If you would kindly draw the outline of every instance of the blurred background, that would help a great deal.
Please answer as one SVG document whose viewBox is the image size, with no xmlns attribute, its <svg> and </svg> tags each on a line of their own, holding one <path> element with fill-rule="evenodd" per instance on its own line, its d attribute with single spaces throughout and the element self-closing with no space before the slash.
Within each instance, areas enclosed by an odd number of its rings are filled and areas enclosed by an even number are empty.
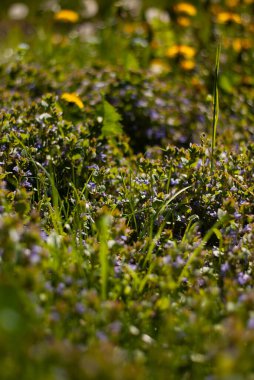
<svg viewBox="0 0 254 380">
<path fill-rule="evenodd" d="M 254 57 L 253 49 L 254 19 L 254 0 L 203 0 L 197 1 L 143 0 L 78 0 L 74 2 L 69 0 L 44 0 L 37 2 L 30 0 L 17 1 L 9 0 L 2 0 L 0 12 L 0 63 L 14 59 L 18 49 L 44 64 L 64 64 L 67 70 L 73 69 L 73 65 L 80 67 L 99 64 L 111 64 L 129 70 L 149 69 L 154 73 L 160 75 L 184 72 L 188 75 L 197 72 L 205 77 L 207 72 L 213 70 L 217 45 L 221 42 L 222 48 L 221 65 L 225 67 L 225 74 L 220 84 L 226 92 L 231 92 L 235 86 L 240 84 L 253 85 L 252 61 Z M 230 67 L 230 73 L 226 73 Z"/>
</svg>

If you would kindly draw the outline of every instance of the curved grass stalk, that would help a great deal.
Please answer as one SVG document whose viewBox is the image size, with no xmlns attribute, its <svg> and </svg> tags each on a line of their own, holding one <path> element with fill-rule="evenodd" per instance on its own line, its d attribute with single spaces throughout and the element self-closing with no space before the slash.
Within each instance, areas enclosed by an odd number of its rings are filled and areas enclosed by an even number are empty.
<svg viewBox="0 0 254 380">
<path fill-rule="evenodd" d="M 188 270 L 190 266 L 195 259 L 201 252 L 213 234 L 214 234 L 221 239 L 222 235 L 220 231 L 218 229 L 219 227 L 224 225 L 224 223 L 229 219 L 228 215 L 225 215 L 214 224 L 207 232 L 201 242 L 199 246 L 193 251 L 185 265 L 180 274 L 177 281 L 177 286 L 179 286 L 184 278 L 188 276 Z"/>
<path fill-rule="evenodd" d="M 218 87 L 219 67 L 220 57 L 221 45 L 219 44 L 217 48 L 216 56 L 215 73 L 214 83 L 213 94 L 213 112 L 212 131 L 212 135 L 211 156 L 211 175 L 213 174 L 214 170 L 214 152 L 216 144 L 217 127 L 219 115 L 219 96 Z"/>
<path fill-rule="evenodd" d="M 99 253 L 100 267 L 101 289 L 101 296 L 103 300 L 107 299 L 108 288 L 109 266 L 109 257 L 108 259 L 109 251 L 108 243 L 110 236 L 110 219 L 109 215 L 105 214 L 100 217 L 96 224 L 97 232 L 98 232 L 99 244 Z"/>
<path fill-rule="evenodd" d="M 152 253 L 158 241 L 159 240 L 166 223 L 166 218 L 163 223 L 160 226 L 158 231 L 152 240 L 149 246 L 145 260 L 143 265 L 145 266 L 147 262 L 151 259 Z M 163 205 L 159 211 L 157 215 L 158 216 L 163 213 L 167 206 L 178 196 L 193 186 L 191 185 L 188 186 L 178 191 L 167 200 Z"/>
</svg>

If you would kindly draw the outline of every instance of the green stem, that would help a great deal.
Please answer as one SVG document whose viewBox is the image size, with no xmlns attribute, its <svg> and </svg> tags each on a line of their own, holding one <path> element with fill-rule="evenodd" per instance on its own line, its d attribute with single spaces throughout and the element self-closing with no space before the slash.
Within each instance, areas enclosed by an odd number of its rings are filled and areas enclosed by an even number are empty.
<svg viewBox="0 0 254 380">
<path fill-rule="evenodd" d="M 212 136 L 211 157 L 211 175 L 213 174 L 214 170 L 214 154 L 216 143 L 217 126 L 219 114 L 219 101 L 218 86 L 219 66 L 220 57 L 221 45 L 219 44 L 217 48 L 216 56 L 215 73 L 214 83 L 213 94 L 213 113 L 212 132 Z"/>
</svg>

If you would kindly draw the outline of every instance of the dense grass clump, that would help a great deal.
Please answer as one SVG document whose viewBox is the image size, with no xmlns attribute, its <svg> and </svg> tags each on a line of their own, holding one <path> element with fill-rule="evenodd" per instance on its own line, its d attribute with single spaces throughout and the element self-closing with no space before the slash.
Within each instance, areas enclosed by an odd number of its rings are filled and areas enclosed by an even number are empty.
<svg viewBox="0 0 254 380">
<path fill-rule="evenodd" d="M 253 379 L 254 331 L 254 195 L 253 178 L 254 152 L 253 127 L 254 82 L 252 76 L 253 46 L 252 1 L 233 1 L 168 2 L 122 2 L 87 1 L 72 3 L 68 1 L 41 2 L 39 7 L 27 1 L 16 7 L 6 0 L 3 5 L 0 27 L 2 53 L 0 67 L 0 351 L 1 380 L 16 380 L 147 379 Z"/>
</svg>

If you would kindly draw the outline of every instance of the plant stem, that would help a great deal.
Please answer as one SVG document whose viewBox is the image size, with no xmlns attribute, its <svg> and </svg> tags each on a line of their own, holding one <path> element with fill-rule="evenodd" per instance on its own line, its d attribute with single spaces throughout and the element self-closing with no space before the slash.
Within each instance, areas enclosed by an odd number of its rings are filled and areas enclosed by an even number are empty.
<svg viewBox="0 0 254 380">
<path fill-rule="evenodd" d="M 214 170 L 214 152 L 216 144 L 216 140 L 217 126 L 219 114 L 219 101 L 218 86 L 219 66 L 220 57 L 221 45 L 219 44 L 217 48 L 216 56 L 215 73 L 214 83 L 213 92 L 213 113 L 212 132 L 212 136 L 211 157 L 211 175 L 213 174 Z"/>
</svg>

